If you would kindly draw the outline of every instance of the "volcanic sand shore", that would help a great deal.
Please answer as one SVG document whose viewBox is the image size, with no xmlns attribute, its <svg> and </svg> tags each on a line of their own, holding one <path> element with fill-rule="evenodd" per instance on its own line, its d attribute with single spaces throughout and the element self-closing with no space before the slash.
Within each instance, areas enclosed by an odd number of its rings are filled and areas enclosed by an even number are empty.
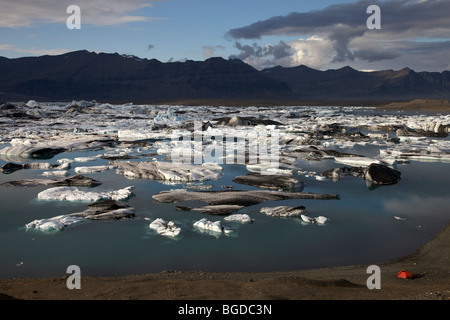
<svg viewBox="0 0 450 320">
<path fill-rule="evenodd" d="M 368 290 L 366 282 L 371 273 L 367 273 L 367 265 L 359 265 L 286 272 L 266 272 L 258 273 L 236 272 L 225 272 L 221 273 L 193 271 L 192 272 L 166 271 L 159 273 L 118 277 L 81 277 L 81 289 L 68 290 L 66 283 L 68 276 L 56 278 L 22 279 L 0 279 L 0 299 L 53 300 L 220 300 L 389 300 L 443 300 L 450 300 L 450 224 L 431 241 L 409 256 L 391 261 L 376 263 L 381 269 L 381 289 Z M 399 279 L 396 274 L 404 268 L 412 273 L 414 279 Z"/>
</svg>

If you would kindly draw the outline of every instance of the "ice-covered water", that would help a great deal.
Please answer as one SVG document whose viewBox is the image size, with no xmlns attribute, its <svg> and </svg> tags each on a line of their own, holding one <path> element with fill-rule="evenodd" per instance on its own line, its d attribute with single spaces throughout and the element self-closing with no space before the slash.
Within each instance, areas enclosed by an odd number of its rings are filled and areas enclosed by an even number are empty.
<svg viewBox="0 0 450 320">
<path fill-rule="evenodd" d="M 449 164 L 444 161 L 419 161 L 415 159 L 397 163 L 393 166 L 402 173 L 398 184 L 368 188 L 363 178 L 346 177 L 336 181 L 317 179 L 317 175 L 326 170 L 344 165 L 331 158 L 317 160 L 299 159 L 292 174 L 304 182 L 304 192 L 339 194 L 340 200 L 313 200 L 295 199 L 265 202 L 240 209 L 235 213 L 248 215 L 253 222 L 228 221 L 224 216 L 209 216 L 196 211 L 179 211 L 174 207 L 184 203 L 158 203 L 153 201 L 152 196 L 164 190 L 193 187 L 188 183 L 174 184 L 144 179 L 131 179 L 119 174 L 114 170 L 78 170 L 103 183 L 88 191 L 105 193 L 133 186 L 132 195 L 123 201 L 135 209 L 136 216 L 131 219 L 108 221 L 85 221 L 67 226 L 62 230 L 50 232 L 26 228 L 26 224 L 38 219 L 45 219 L 86 210 L 86 203 L 82 201 L 39 200 L 38 194 L 50 186 L 22 187 L 0 187 L 0 277 L 64 276 L 69 265 L 78 265 L 83 275 L 122 275 L 170 270 L 259 271 L 289 270 L 352 264 L 375 263 L 409 254 L 431 239 L 450 221 Z M 161 132 L 150 128 L 159 122 L 167 127 L 180 125 L 180 120 L 211 119 L 225 115 L 254 116 L 271 114 L 271 118 L 289 124 L 284 137 L 312 129 L 312 124 L 300 120 L 303 113 L 317 118 L 317 125 L 336 122 L 348 125 L 373 125 L 375 115 L 382 112 L 373 109 L 355 108 L 247 108 L 235 113 L 233 108 L 180 107 L 174 109 L 182 112 L 177 116 L 161 107 L 154 110 L 147 106 L 125 106 L 103 105 L 96 108 L 115 115 L 122 114 L 124 109 L 134 110 L 128 118 L 118 118 L 114 121 L 105 116 L 99 127 L 90 114 L 82 114 L 77 118 L 50 118 L 50 114 L 64 108 L 57 103 L 40 111 L 47 113 L 46 124 L 37 121 L 32 128 L 26 126 L 13 128 L 4 125 L 0 150 L 11 145 L 11 139 L 32 140 L 38 136 L 53 136 L 58 126 L 67 133 L 67 128 L 114 134 L 126 128 L 142 134 L 146 129 L 154 140 Z M 74 175 L 77 167 L 98 167 L 110 164 L 99 156 L 111 153 L 118 154 L 119 150 L 98 150 L 63 152 L 49 159 L 28 159 L 21 162 L 49 162 L 55 165 L 61 159 L 87 161 L 71 163 L 70 175 Z M 351 143 L 337 139 L 321 140 L 321 145 L 327 148 L 369 157 L 380 157 L 379 149 L 396 149 L 398 145 L 373 140 L 359 143 Z M 242 190 L 255 190 L 259 188 L 234 183 L 232 178 L 249 173 L 245 165 L 224 163 L 222 174 L 217 180 L 196 182 L 194 186 L 208 186 L 208 190 L 225 190 L 224 186 Z M 325 224 L 306 223 L 300 218 L 282 218 L 269 216 L 260 212 L 262 207 L 289 206 L 305 206 L 309 217 L 323 216 L 328 219 Z M 431 115 L 429 119 L 419 114 L 400 114 L 387 111 L 381 123 L 397 122 L 422 129 L 430 119 L 446 120 L 445 116 Z M 165 154 L 157 154 L 158 149 L 167 147 L 163 140 L 146 147 L 134 146 L 122 151 L 128 154 L 150 154 L 145 160 L 165 160 Z M 19 179 L 46 178 L 42 174 L 48 170 L 23 169 L 8 174 L 0 173 L 0 183 Z M 158 218 L 173 222 L 181 231 L 178 237 L 165 237 L 148 226 Z M 193 225 L 204 218 L 212 222 L 217 221 L 234 232 L 204 233 Z M 449 138 L 428 138 L 414 142 L 402 143 L 400 147 L 437 146 L 442 150 L 449 146 Z M 11 161 L 1 158 L 0 166 Z M 381 132 L 393 137 L 393 132 Z M 363 134 L 373 131 L 360 129 Z"/>
</svg>

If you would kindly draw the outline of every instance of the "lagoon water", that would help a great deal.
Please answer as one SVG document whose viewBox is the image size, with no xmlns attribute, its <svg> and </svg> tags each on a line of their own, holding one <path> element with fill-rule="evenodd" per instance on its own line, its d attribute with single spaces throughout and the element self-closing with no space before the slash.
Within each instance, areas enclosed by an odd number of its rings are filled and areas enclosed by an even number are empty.
<svg viewBox="0 0 450 320">
<path fill-rule="evenodd" d="M 328 180 L 321 181 L 295 173 L 304 183 L 304 192 L 335 193 L 340 195 L 340 200 L 290 200 L 267 202 L 241 209 L 238 213 L 246 213 L 255 221 L 249 225 L 224 221 L 224 216 L 209 216 L 193 211 L 176 211 L 175 206 L 181 203 L 154 203 L 152 196 L 163 190 L 185 188 L 186 184 L 171 185 L 151 180 L 128 179 L 111 171 L 86 175 L 102 182 L 94 191 L 113 190 L 134 185 L 134 196 L 125 202 L 136 209 L 136 218 L 117 221 L 87 221 L 67 227 L 63 231 L 47 232 L 26 229 L 24 225 L 32 221 L 85 210 L 87 203 L 80 203 L 37 200 L 37 194 L 48 187 L 0 187 L 0 278 L 64 276 L 69 265 L 79 265 L 82 275 L 110 276 L 156 272 L 168 270 L 237 271 L 280 271 L 357 264 L 371 264 L 404 256 L 413 252 L 436 235 L 450 220 L 449 163 L 412 161 L 395 166 L 403 174 L 398 184 L 368 189 L 363 178 L 347 177 L 335 182 Z M 308 216 L 315 217 L 321 215 L 330 219 L 326 225 L 304 224 L 301 219 L 269 217 L 259 212 L 260 208 L 270 205 L 305 205 Z M 220 180 L 203 182 L 214 186 L 211 190 L 223 190 L 222 185 L 232 185 L 235 189 L 245 190 L 257 188 L 232 182 L 234 177 L 248 173 L 244 165 L 223 165 L 225 175 Z M 173 239 L 161 236 L 149 228 L 149 223 L 157 218 L 173 221 L 183 229 L 179 238 Z M 202 218 L 220 222 L 234 229 L 235 233 L 216 235 L 201 233 L 192 224 Z M 299 169 L 320 172 L 339 166 L 332 158 L 319 161 L 300 161 Z M 41 170 L 22 170 L 9 174 L 0 173 L 0 182 L 32 178 L 42 178 Z M 334 149 L 369 156 L 377 155 L 379 148 L 368 145 L 345 149 Z M 49 160 L 32 160 L 56 163 L 57 159 L 96 155 L 105 151 L 62 153 Z M 78 166 L 108 164 L 106 160 L 99 159 L 88 164 L 78 163 Z M 7 162 L 0 160 L 0 167 Z"/>
</svg>

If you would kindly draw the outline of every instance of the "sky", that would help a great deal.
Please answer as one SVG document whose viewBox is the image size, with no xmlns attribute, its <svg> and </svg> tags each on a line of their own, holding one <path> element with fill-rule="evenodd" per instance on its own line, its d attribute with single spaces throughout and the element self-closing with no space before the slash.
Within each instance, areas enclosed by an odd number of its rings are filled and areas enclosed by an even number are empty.
<svg viewBox="0 0 450 320">
<path fill-rule="evenodd" d="M 79 50 L 133 55 L 140 58 L 155 59 L 165 62 L 191 60 L 201 61 L 213 57 L 238 58 L 260 70 L 274 66 L 291 67 L 302 65 L 321 70 L 336 69 L 347 66 L 363 71 L 410 68 L 416 71 L 438 71 L 450 70 L 450 0 L 444 0 L 318 0 L 314 1 L 292 0 L 112 0 L 0 0 L 0 56 L 15 58 L 27 56 L 54 55 Z M 66 12 L 70 4 L 80 7 L 80 29 L 68 29 L 67 20 L 73 22 L 73 11 Z M 369 28 L 367 20 L 379 22 L 379 28 Z M 375 4 L 380 10 L 378 16 L 367 8 Z"/>
</svg>

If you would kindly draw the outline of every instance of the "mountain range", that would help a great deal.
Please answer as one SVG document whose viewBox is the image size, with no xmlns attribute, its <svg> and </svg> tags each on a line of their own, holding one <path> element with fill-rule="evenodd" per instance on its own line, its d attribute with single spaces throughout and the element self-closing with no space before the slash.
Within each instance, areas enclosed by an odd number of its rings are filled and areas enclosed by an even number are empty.
<svg viewBox="0 0 450 320">
<path fill-rule="evenodd" d="M 0 56 L 0 73 L 2 77 L 0 84 L 0 100 L 13 101 L 27 101 L 31 99 L 41 101 L 95 100 L 109 102 L 157 103 L 186 100 L 241 100 L 276 101 L 329 100 L 393 100 L 430 99 L 450 99 L 450 72 L 417 72 L 407 68 L 397 71 L 391 70 L 364 72 L 347 67 L 335 70 L 320 71 L 304 66 L 286 68 L 276 67 L 258 70 L 238 59 L 211 58 L 204 61 L 169 62 L 164 63 L 154 59 L 142 59 L 137 57 L 115 53 L 96 53 L 83 50 L 54 56 L 25 57 L 12 59 Z"/>
</svg>

